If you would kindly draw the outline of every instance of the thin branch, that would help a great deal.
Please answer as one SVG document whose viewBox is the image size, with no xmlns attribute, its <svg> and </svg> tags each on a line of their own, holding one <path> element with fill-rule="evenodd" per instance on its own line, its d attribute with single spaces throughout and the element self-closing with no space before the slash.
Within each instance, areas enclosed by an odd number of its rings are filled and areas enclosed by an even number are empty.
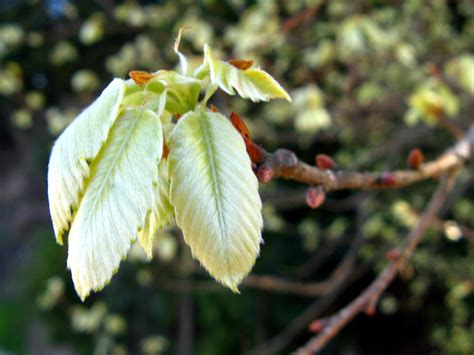
<svg viewBox="0 0 474 355">
<path fill-rule="evenodd" d="M 369 270 L 369 266 L 365 265 L 357 268 L 347 275 L 345 279 L 342 280 L 321 297 L 314 301 L 311 305 L 306 308 L 296 317 L 278 334 L 274 337 L 246 354 L 249 355 L 259 355 L 279 353 L 284 348 L 288 346 L 291 342 L 302 330 L 306 328 L 308 323 L 313 319 L 321 314 L 336 301 L 343 292 L 351 285 L 358 280 Z"/>
<path fill-rule="evenodd" d="M 463 165 L 466 160 L 470 157 L 472 146 L 474 146 L 474 126 L 471 127 L 463 139 L 436 159 L 421 165 L 417 170 L 399 170 L 387 172 L 364 172 L 337 170 L 323 170 L 319 168 L 300 161 L 293 152 L 285 149 L 279 149 L 273 153 L 263 152 L 264 158 L 262 163 L 258 169 L 270 169 L 274 177 L 280 177 L 297 181 L 311 185 L 321 185 L 326 191 L 346 189 L 369 189 L 398 188 L 413 184 L 419 181 L 431 178 L 437 178 L 447 172 Z"/>
<path fill-rule="evenodd" d="M 322 6 L 324 5 L 325 1 L 321 1 L 316 4 L 308 8 L 307 8 L 286 20 L 284 22 L 282 28 L 283 32 L 287 33 L 291 31 L 303 23 L 307 23 L 314 18 Z"/>
<path fill-rule="evenodd" d="M 411 256 L 420 241 L 446 199 L 455 179 L 451 178 L 444 178 L 438 189 L 433 196 L 426 210 L 421 217 L 416 227 L 407 236 L 406 241 L 397 258 L 387 265 L 380 275 L 353 301 L 347 306 L 334 315 L 328 318 L 318 320 L 322 326 L 322 329 L 318 335 L 310 339 L 308 343 L 296 351 L 296 354 L 302 355 L 315 353 L 322 349 L 343 327 L 357 315 L 364 311 L 372 313 L 381 295 L 395 278 L 399 270 Z"/>
<path fill-rule="evenodd" d="M 287 347 L 294 337 L 302 331 L 313 318 L 318 316 L 333 303 L 346 288 L 353 282 L 361 277 L 369 269 L 369 265 L 356 267 L 356 261 L 359 249 L 363 242 L 364 238 L 359 229 L 352 241 L 349 249 L 336 268 L 332 271 L 331 276 L 333 283 L 330 288 L 328 286 L 317 300 L 294 319 L 277 335 L 273 338 L 260 345 L 250 353 L 255 355 L 260 354 L 265 354 L 276 353 Z"/>
</svg>

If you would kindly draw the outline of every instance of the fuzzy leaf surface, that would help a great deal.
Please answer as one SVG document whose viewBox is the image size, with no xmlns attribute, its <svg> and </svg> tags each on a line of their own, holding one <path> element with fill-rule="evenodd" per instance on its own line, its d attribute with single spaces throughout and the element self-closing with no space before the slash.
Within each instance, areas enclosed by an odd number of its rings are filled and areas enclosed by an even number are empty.
<svg viewBox="0 0 474 355">
<path fill-rule="evenodd" d="M 78 295 L 83 299 L 93 290 L 99 290 L 108 282 L 118 267 L 120 262 L 126 255 L 132 241 L 136 240 L 139 230 L 143 229 L 148 211 L 152 210 L 154 185 L 158 180 L 158 171 L 157 167 L 162 155 L 163 135 L 160 117 L 153 111 L 141 108 L 125 109 L 115 123 L 104 146 L 91 166 L 90 177 L 69 233 L 68 267 L 71 271 L 74 284 Z"/>
<path fill-rule="evenodd" d="M 63 244 L 62 236 L 68 230 L 74 214 L 79 205 L 81 195 L 84 191 L 85 183 L 90 174 L 90 165 L 95 159 L 108 136 L 109 131 L 119 113 L 119 109 L 125 90 L 125 81 L 118 79 L 114 79 L 96 100 L 79 115 L 66 129 L 60 136 L 55 143 L 52 150 L 48 170 L 48 192 L 49 206 L 57 243 Z"/>
<path fill-rule="evenodd" d="M 201 110 L 187 114 L 179 120 L 170 137 L 169 169 L 171 182 L 170 199 L 174 207 L 177 224 L 182 229 L 186 243 L 190 246 L 193 254 L 215 279 L 235 291 L 238 285 L 251 269 L 259 253 L 262 226 L 261 201 L 258 192 L 258 182 L 251 168 L 251 164 L 243 140 L 227 119 L 218 113 Z"/>
<path fill-rule="evenodd" d="M 287 93 L 273 77 L 263 70 L 256 68 L 251 68 L 243 70 L 236 67 L 228 63 L 214 58 L 209 46 L 206 43 L 204 47 L 205 63 L 209 68 L 210 78 L 211 82 L 219 86 L 222 90 L 231 95 L 235 95 L 235 90 L 243 98 L 248 98 L 254 102 L 265 101 L 272 99 L 283 99 L 291 101 L 291 97 Z M 195 75 L 199 77 L 206 74 L 205 66 L 198 70 Z"/>
</svg>

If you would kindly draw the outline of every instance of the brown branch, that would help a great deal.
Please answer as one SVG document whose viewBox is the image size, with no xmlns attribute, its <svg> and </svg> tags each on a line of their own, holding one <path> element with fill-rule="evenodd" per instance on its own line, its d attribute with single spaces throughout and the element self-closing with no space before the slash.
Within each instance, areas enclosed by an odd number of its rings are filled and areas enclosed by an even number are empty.
<svg viewBox="0 0 474 355">
<path fill-rule="evenodd" d="M 362 277 L 369 269 L 368 265 L 355 268 L 352 272 L 347 275 L 345 279 L 334 285 L 333 289 L 328 289 L 326 293 L 320 297 L 319 297 L 310 305 L 306 308 L 295 318 L 278 334 L 273 338 L 260 345 L 256 348 L 245 354 L 250 355 L 259 355 L 279 353 L 281 350 L 289 345 L 293 339 L 305 329 L 310 321 L 321 314 L 337 300 L 340 295 L 351 285 Z"/>
<path fill-rule="evenodd" d="M 387 265 L 380 275 L 352 302 L 341 310 L 336 314 L 328 318 L 317 320 L 322 326 L 320 333 L 311 339 L 302 347 L 295 352 L 297 354 L 314 354 L 320 350 L 350 321 L 357 315 L 364 311 L 372 313 L 381 295 L 395 278 L 399 270 L 411 256 L 420 241 L 446 199 L 455 179 L 451 178 L 444 178 L 438 189 L 433 196 L 426 210 L 421 217 L 416 227 L 407 236 L 406 241 L 397 258 Z"/>
<path fill-rule="evenodd" d="M 320 1 L 320 2 L 308 8 L 307 8 L 286 20 L 284 22 L 282 26 L 283 32 L 287 33 L 291 31 L 303 23 L 308 23 L 318 12 L 322 6 L 326 1 Z"/>
<path fill-rule="evenodd" d="M 280 177 L 297 181 L 311 185 L 321 185 L 326 191 L 346 189 L 372 189 L 397 188 L 413 184 L 419 181 L 431 178 L 437 178 L 447 172 L 462 166 L 467 159 L 471 156 L 471 150 L 474 145 L 474 126 L 471 127 L 463 139 L 436 159 L 421 165 L 415 170 L 399 170 L 387 172 L 363 172 L 339 170 L 323 170 L 319 168 L 300 161 L 293 152 L 285 149 L 279 149 L 273 153 L 264 152 L 264 160 L 258 169 L 270 169 L 272 172 L 272 177 Z"/>
</svg>

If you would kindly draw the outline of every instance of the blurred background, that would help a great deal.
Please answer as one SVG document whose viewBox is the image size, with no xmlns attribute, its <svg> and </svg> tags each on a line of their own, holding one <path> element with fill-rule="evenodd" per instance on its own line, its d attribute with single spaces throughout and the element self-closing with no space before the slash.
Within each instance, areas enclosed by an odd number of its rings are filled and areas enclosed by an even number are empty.
<svg viewBox="0 0 474 355">
<path fill-rule="evenodd" d="M 140 248 L 133 248 L 108 287 L 81 303 L 73 289 L 70 275 L 66 268 L 67 248 L 55 244 L 46 197 L 46 170 L 51 143 L 81 110 L 91 102 L 113 77 L 126 78 L 130 70 L 174 69 L 178 61 L 171 48 L 180 26 L 189 26 L 179 47 L 194 66 L 201 61 L 202 46 L 207 41 L 223 59 L 250 59 L 276 77 L 293 97 L 293 104 L 282 101 L 259 104 L 219 94 L 212 101 L 223 113 L 238 112 L 248 124 L 254 140 L 271 151 L 282 146 L 293 150 L 304 160 L 314 164 L 314 154 L 330 154 L 343 169 L 378 170 L 405 168 L 408 151 L 419 147 L 430 160 L 455 142 L 446 127 L 454 124 L 464 131 L 474 119 L 474 4 L 472 0 L 399 1 L 283 0 L 122 1 L 112 0 L 2 0 L 0 8 L 0 354 L 286 354 L 308 340 L 310 320 L 336 312 L 360 293 L 386 264 L 385 253 L 398 245 L 413 225 L 437 184 L 429 180 L 395 191 L 345 191 L 330 193 L 324 206 L 312 211 L 305 203 L 306 185 L 280 180 L 261 186 L 265 224 L 263 249 L 250 277 L 245 281 L 238 296 L 211 280 L 192 258 L 179 233 L 173 227 L 156 237 L 153 262 L 146 262 Z M 474 350 L 474 181 L 472 166 L 463 171 L 457 186 L 408 266 L 384 294 L 374 316 L 358 316 L 326 347 L 324 354 L 472 354 Z"/>
</svg>

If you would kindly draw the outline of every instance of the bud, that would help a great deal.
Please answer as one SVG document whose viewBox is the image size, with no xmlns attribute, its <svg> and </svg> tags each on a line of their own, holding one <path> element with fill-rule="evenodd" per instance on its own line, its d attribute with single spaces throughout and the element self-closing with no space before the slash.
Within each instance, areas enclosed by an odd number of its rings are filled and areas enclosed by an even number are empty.
<svg viewBox="0 0 474 355">
<path fill-rule="evenodd" d="M 417 148 L 411 150 L 408 156 L 407 161 L 408 166 L 414 169 L 418 169 L 421 164 L 422 164 L 424 160 L 424 156 L 421 150 Z"/>
<path fill-rule="evenodd" d="M 389 260 L 394 261 L 398 260 L 400 257 L 400 253 L 399 251 L 395 249 L 391 249 L 385 254 L 385 258 Z"/>
<path fill-rule="evenodd" d="M 391 172 L 385 172 L 379 177 L 378 177 L 375 183 L 375 185 L 381 186 L 388 187 L 396 185 L 397 182 L 396 181 L 395 175 Z"/>
<path fill-rule="evenodd" d="M 317 167 L 323 170 L 330 170 L 335 168 L 336 166 L 336 164 L 333 159 L 329 156 L 325 154 L 320 154 L 316 155 L 315 159 Z"/>
<path fill-rule="evenodd" d="M 257 168 L 257 176 L 258 180 L 262 183 L 268 183 L 273 177 L 273 173 L 274 175 L 273 169 L 268 166 L 264 165 L 263 165 Z"/>
<path fill-rule="evenodd" d="M 320 332 L 324 327 L 324 321 L 320 319 L 319 319 L 310 323 L 309 328 L 308 326 L 310 332 L 316 333 Z"/>
<path fill-rule="evenodd" d="M 325 192 L 322 186 L 312 186 L 307 190 L 306 197 L 306 202 L 309 207 L 313 209 L 317 208 L 323 204 L 325 200 Z"/>
<path fill-rule="evenodd" d="M 366 307 L 365 311 L 366 315 L 370 317 L 374 316 L 376 313 L 376 306 L 372 303 L 371 303 Z"/>
<path fill-rule="evenodd" d="M 213 112 L 218 113 L 219 111 L 217 107 L 215 105 L 211 104 L 210 107 L 210 111 Z"/>
</svg>

